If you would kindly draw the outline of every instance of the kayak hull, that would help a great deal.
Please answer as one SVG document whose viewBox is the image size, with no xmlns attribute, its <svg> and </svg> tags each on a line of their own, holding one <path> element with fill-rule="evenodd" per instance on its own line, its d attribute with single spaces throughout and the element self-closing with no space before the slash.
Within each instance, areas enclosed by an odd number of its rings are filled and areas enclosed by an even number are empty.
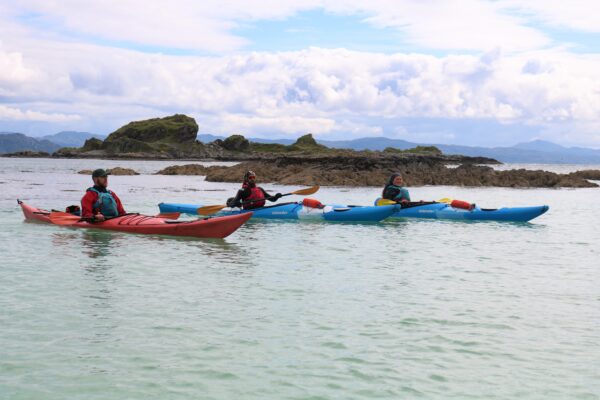
<svg viewBox="0 0 600 400">
<path fill-rule="evenodd" d="M 236 215 L 252 213 L 254 218 L 259 219 L 309 220 L 320 221 L 355 222 L 377 222 L 391 216 L 399 207 L 395 205 L 378 207 L 372 206 L 360 206 L 328 205 L 321 209 L 319 208 L 306 207 L 301 203 L 294 202 L 292 203 L 286 203 L 249 210 L 233 209 L 224 209 L 216 215 Z M 163 213 L 168 212 L 179 212 L 193 215 L 197 215 L 197 209 L 203 205 L 197 204 L 169 203 L 160 203 L 159 208 Z"/>
<path fill-rule="evenodd" d="M 212 218 L 190 221 L 176 221 L 137 214 L 130 214 L 95 223 L 79 222 L 67 226 L 76 228 L 99 229 L 140 234 L 163 235 L 203 238 L 225 238 L 234 232 L 251 217 L 251 212 L 246 214 Z M 51 212 L 36 208 L 20 202 L 21 207 L 26 220 L 53 224 L 49 217 Z"/>
<path fill-rule="evenodd" d="M 444 203 L 437 203 L 418 206 L 414 206 L 407 208 L 403 208 L 394 213 L 390 218 L 418 218 L 459 220 L 468 221 L 491 221 L 514 222 L 527 222 L 547 212 L 549 208 L 548 205 L 528 207 L 519 207 L 503 208 L 491 210 L 483 209 L 477 207 L 472 210 L 466 210 L 452 207 Z"/>
</svg>

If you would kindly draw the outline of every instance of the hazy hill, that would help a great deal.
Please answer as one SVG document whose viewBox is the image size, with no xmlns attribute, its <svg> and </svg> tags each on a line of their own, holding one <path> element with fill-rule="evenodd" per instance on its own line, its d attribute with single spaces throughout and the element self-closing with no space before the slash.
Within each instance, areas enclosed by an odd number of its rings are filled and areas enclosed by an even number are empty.
<svg viewBox="0 0 600 400">
<path fill-rule="evenodd" d="M 493 158 L 502 162 L 515 163 L 562 163 L 585 164 L 600 164 L 600 150 L 576 147 L 565 147 L 546 141 L 537 140 L 521 143 L 508 147 L 495 147 L 491 148 L 485 147 L 439 144 L 433 144 L 446 154 L 458 154 L 468 156 L 477 156 Z M 356 150 L 383 150 L 390 147 L 406 150 L 418 146 L 426 146 L 431 144 L 411 142 L 403 140 L 383 137 L 369 137 L 349 140 L 317 140 L 318 143 L 333 148 L 346 148 Z M 291 144 L 294 140 L 286 139 L 272 139 L 248 138 L 251 142 L 264 143 Z M 206 134 L 198 135 L 198 140 L 205 142 L 210 142 L 224 137 Z"/>
<path fill-rule="evenodd" d="M 52 135 L 48 135 L 40 137 L 39 139 L 46 140 L 50 141 L 62 147 L 82 147 L 85 141 L 93 137 L 103 140 L 106 136 L 102 135 L 87 133 L 89 132 L 67 131 L 62 131 Z"/>
<path fill-rule="evenodd" d="M 36 151 L 52 153 L 60 148 L 61 146 L 47 140 L 33 138 L 20 133 L 6 132 L 0 132 L 0 154 L 24 151 Z"/>
</svg>

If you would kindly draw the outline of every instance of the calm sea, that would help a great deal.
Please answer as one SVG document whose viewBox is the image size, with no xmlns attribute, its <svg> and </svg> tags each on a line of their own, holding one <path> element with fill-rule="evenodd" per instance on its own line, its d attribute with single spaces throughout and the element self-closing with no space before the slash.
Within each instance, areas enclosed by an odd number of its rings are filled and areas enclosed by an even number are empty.
<svg viewBox="0 0 600 400">
<path fill-rule="evenodd" d="M 110 187 L 122 198 L 127 210 L 155 214 L 160 201 L 219 203 L 233 194 L 238 185 L 206 182 L 200 177 L 151 175 L 172 162 L 22 159 L 0 159 L 0 399 L 406 399 L 596 399 L 600 397 L 600 219 L 597 213 L 600 189 L 531 189 L 424 187 L 410 188 L 413 199 L 433 200 L 449 196 L 488 207 L 549 204 L 551 211 L 528 224 L 447 222 L 422 220 L 386 222 L 378 224 L 337 224 L 285 222 L 250 222 L 225 240 L 190 240 L 71 229 L 23 222 L 17 197 L 39 207 L 58 208 L 78 203 L 91 178 L 76 174 L 77 170 L 119 166 L 132 167 L 143 175 L 110 177 Z M 323 188 L 314 196 L 323 202 L 371 204 L 379 188 Z M 599 166 L 534 166 L 563 172 Z M 268 189 L 284 192 L 297 188 L 265 184 Z"/>
</svg>

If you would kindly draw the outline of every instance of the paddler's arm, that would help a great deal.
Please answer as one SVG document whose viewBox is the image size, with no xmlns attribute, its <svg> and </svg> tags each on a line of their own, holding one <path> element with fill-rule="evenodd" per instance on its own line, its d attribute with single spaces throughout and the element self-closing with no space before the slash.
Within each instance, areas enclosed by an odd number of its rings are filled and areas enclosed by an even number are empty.
<svg viewBox="0 0 600 400">
<path fill-rule="evenodd" d="M 266 199 L 271 202 L 274 202 L 278 200 L 282 197 L 282 194 L 280 193 L 274 194 L 276 195 L 271 195 L 267 192 L 261 187 L 261 191 L 262 191 L 265 198 Z"/>
<path fill-rule="evenodd" d="M 241 207 L 243 199 L 247 198 L 250 194 L 250 190 L 247 188 L 243 188 L 238 190 L 235 197 L 230 201 L 228 199 L 227 204 L 230 207 Z"/>
<path fill-rule="evenodd" d="M 399 196 L 401 201 L 404 200 L 405 200 L 408 202 L 412 201 L 411 200 L 410 195 L 408 189 L 407 189 L 403 187 L 400 191 L 400 196 Z"/>
<path fill-rule="evenodd" d="M 98 200 L 98 194 L 93 191 L 86 191 L 85 195 L 81 198 L 81 218 L 87 220 L 94 218 L 93 207 L 94 203 Z"/>
</svg>

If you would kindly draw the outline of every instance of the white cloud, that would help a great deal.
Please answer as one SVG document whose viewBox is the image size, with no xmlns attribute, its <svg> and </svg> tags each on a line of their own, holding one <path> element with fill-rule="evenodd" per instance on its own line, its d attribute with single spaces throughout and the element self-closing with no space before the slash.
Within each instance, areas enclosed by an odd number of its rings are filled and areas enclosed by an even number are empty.
<svg viewBox="0 0 600 400">
<path fill-rule="evenodd" d="M 18 108 L 16 108 L 0 105 L 0 121 L 5 120 L 37 121 L 52 122 L 61 122 L 76 121 L 80 119 L 81 117 L 77 115 L 70 115 L 58 113 L 46 113 L 37 111 L 27 110 L 24 111 Z"/>
<path fill-rule="evenodd" d="M 236 132 L 258 135 L 276 132 L 292 136 L 309 131 L 322 136 L 395 134 L 386 127 L 404 118 L 492 119 L 507 124 L 527 124 L 579 142 L 600 143 L 600 55 L 577 55 L 556 49 L 530 50 L 547 45 L 548 38 L 526 26 L 523 14 L 530 12 L 507 1 L 489 2 L 461 1 L 449 6 L 447 2 L 374 1 L 367 4 L 329 0 L 314 1 L 298 6 L 296 2 L 257 2 L 254 8 L 230 1 L 226 4 L 185 2 L 159 8 L 153 2 L 96 2 L 83 8 L 72 2 L 51 3 L 27 0 L 15 6 L 0 5 L 0 11 L 12 18 L 0 17 L 0 102 L 0 119 L 74 122 L 74 127 L 99 125 L 109 131 L 128 121 L 182 112 L 197 116 L 202 130 L 226 134 Z M 235 49 L 244 44 L 228 31 L 235 21 L 287 17 L 302 9 L 321 7 L 335 13 L 361 13 L 371 23 L 404 31 L 411 41 L 427 47 L 484 49 L 488 51 L 469 55 L 385 54 L 333 49 L 310 48 L 302 51 L 225 54 L 218 56 L 176 56 L 120 49 L 97 40 L 133 41 L 152 46 L 170 46 L 199 49 Z M 15 22 L 17 13 L 35 9 L 42 23 L 61 28 L 44 39 L 36 29 Z M 566 16 L 561 23 L 585 27 L 587 23 Z M 66 32 L 76 32 L 76 37 L 67 37 Z"/>
<path fill-rule="evenodd" d="M 14 71 L 37 71 L 21 75 L 21 82 L 11 81 L 11 93 L 16 98 L 35 98 L 36 102 L 47 102 L 64 113 L 81 114 L 86 118 L 116 120 L 120 121 L 162 113 L 183 112 L 210 118 L 211 124 L 208 129 L 224 132 L 277 132 L 295 134 L 308 131 L 318 134 L 345 131 L 362 135 L 382 132 L 379 125 L 371 125 L 371 130 L 366 129 L 366 120 L 409 118 L 493 119 L 507 123 L 524 123 L 542 125 L 572 121 L 600 121 L 600 57 L 551 52 L 538 52 L 527 55 L 504 55 L 496 50 L 479 56 L 453 56 L 437 57 L 415 54 L 383 54 L 312 48 L 304 51 L 275 53 L 254 53 L 217 57 L 180 57 L 146 54 L 123 50 L 111 50 L 100 47 L 53 43 L 38 54 L 34 51 L 23 61 L 8 63 Z M 61 60 L 47 61 L 48 52 L 61 54 Z M 531 63 L 542 66 L 531 73 Z M 0 79 L 0 93 L 7 90 Z M 133 109 L 136 115 L 125 115 Z"/>
<path fill-rule="evenodd" d="M 399 0 L 394 2 L 384 1 L 367 2 L 363 9 L 373 15 L 365 20 L 377 26 L 397 29 L 406 34 L 408 42 L 428 48 L 445 49 L 488 50 L 498 47 L 508 50 L 515 50 L 519 51 L 539 48 L 549 44 L 549 40 L 542 32 L 527 26 L 525 19 L 505 14 L 496 2 L 471 0 L 447 1 L 441 0 L 421 1 Z"/>
<path fill-rule="evenodd" d="M 533 20 L 557 27 L 566 28 L 590 32 L 600 32 L 600 2 L 593 0 L 573 0 L 569 1 L 549 0 L 530 0 L 526 1 L 504 0 L 500 0 L 498 6 L 504 9 L 517 11 L 528 16 Z"/>
<path fill-rule="evenodd" d="M 262 134 L 269 133 L 279 134 L 282 136 L 289 135 L 294 137 L 309 132 L 313 133 L 317 135 L 330 132 L 336 125 L 335 120 L 326 118 L 315 118 L 296 116 L 278 116 L 269 118 L 267 117 L 247 116 L 232 114 L 225 114 L 220 117 L 218 122 L 222 128 L 227 132 L 234 133 L 257 132 Z"/>
<path fill-rule="evenodd" d="M 23 0 L 5 7 L 4 13 L 36 29 L 38 36 L 52 34 L 67 40 L 82 40 L 119 46 L 136 44 L 157 48 L 193 49 L 221 53 L 239 49 L 249 43 L 246 39 L 233 33 L 233 29 L 247 22 L 288 18 L 301 11 L 321 10 L 340 15 L 359 15 L 367 22 L 379 28 L 390 28 L 402 32 L 407 43 L 427 48 L 448 49 L 488 50 L 498 47 L 511 51 L 538 48 L 549 45 L 549 39 L 540 31 L 530 27 L 524 16 L 512 15 L 506 12 L 515 8 L 514 4 L 483 0 L 461 0 L 457 1 L 433 0 L 426 1 L 404 0 L 374 0 L 367 2 L 355 0 L 308 0 L 301 2 L 290 0 L 271 1 L 265 0 L 223 2 L 214 0 L 165 2 L 148 0 L 98 0 L 84 3 L 76 0 L 53 2 L 38 0 Z M 562 10 L 546 15 L 536 6 L 535 13 L 552 21 Z"/>
</svg>

